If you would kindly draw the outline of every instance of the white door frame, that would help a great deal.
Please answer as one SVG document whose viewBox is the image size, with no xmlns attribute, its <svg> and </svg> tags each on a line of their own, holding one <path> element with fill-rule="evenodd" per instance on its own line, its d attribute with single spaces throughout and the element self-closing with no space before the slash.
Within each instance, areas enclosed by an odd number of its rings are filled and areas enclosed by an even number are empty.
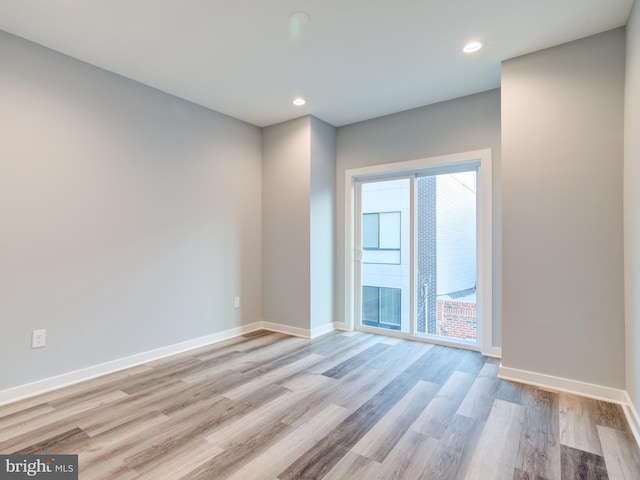
<svg viewBox="0 0 640 480">
<path fill-rule="evenodd" d="M 409 175 L 417 171 L 428 169 L 430 173 L 437 174 L 440 167 L 447 172 L 457 165 L 461 167 L 477 164 L 478 174 L 478 212 L 479 216 L 477 240 L 478 281 L 477 292 L 478 314 L 480 318 L 478 324 L 479 345 L 481 353 L 491 356 L 500 356 L 501 349 L 492 345 L 493 332 L 492 317 L 492 186 L 491 149 L 479 150 L 373 166 L 346 170 L 345 175 L 345 300 L 344 316 L 346 330 L 353 330 L 355 326 L 357 302 L 355 289 L 357 261 L 355 220 L 355 186 L 357 181 L 405 175 Z M 429 340 L 434 343 L 449 343 Z"/>
</svg>

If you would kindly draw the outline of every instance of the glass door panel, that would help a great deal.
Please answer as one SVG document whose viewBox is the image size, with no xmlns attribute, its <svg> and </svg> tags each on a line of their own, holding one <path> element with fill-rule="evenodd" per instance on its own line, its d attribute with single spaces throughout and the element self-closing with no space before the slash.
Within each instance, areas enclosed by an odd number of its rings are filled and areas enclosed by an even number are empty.
<svg viewBox="0 0 640 480">
<path fill-rule="evenodd" d="M 463 172 L 416 177 L 416 204 L 416 333 L 421 336 L 443 337 L 447 340 L 478 344 L 476 290 L 477 268 L 476 253 L 476 170 Z"/>
<path fill-rule="evenodd" d="M 409 332 L 411 303 L 410 286 L 411 178 L 398 179 L 361 183 L 360 190 L 359 234 L 361 251 L 359 276 L 360 294 L 360 325 L 404 332 Z"/>
</svg>

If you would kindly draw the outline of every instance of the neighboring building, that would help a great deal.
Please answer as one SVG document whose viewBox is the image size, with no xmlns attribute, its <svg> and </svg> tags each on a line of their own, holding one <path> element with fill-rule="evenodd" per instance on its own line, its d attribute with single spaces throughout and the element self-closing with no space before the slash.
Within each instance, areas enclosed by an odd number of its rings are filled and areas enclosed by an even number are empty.
<svg viewBox="0 0 640 480">
<path fill-rule="evenodd" d="M 417 242 L 415 246 L 417 258 L 417 333 L 476 340 L 477 332 L 475 296 L 476 276 L 476 204 L 475 171 L 450 174 L 418 177 L 415 182 L 417 215 Z M 409 247 L 410 225 L 410 183 L 408 179 L 364 183 L 362 193 L 362 286 L 363 324 L 395 330 L 408 331 L 410 304 L 410 263 Z"/>
<path fill-rule="evenodd" d="M 410 293 L 410 263 L 410 183 L 408 178 L 365 183 L 362 187 L 361 203 L 362 219 L 362 320 L 365 325 L 404 331 L 409 331 Z"/>
</svg>

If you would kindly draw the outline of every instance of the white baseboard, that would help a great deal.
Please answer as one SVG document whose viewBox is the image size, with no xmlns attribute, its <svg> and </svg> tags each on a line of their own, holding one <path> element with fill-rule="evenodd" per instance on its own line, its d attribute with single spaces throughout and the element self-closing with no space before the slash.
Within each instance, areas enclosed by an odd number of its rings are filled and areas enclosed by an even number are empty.
<svg viewBox="0 0 640 480">
<path fill-rule="evenodd" d="M 640 416 L 637 411 L 630 397 L 625 390 L 625 403 L 623 404 L 623 408 L 626 417 L 631 429 L 636 442 L 640 447 Z"/>
<path fill-rule="evenodd" d="M 334 323 L 328 323 L 326 324 L 315 328 L 311 330 L 311 334 L 310 338 L 315 338 L 337 330 L 336 324 Z"/>
<path fill-rule="evenodd" d="M 501 365 L 499 371 L 498 378 L 536 386 L 546 389 L 565 392 L 579 395 L 599 400 L 625 405 L 627 400 L 625 391 L 623 390 L 557 377 L 544 374 L 505 367 Z"/>
<path fill-rule="evenodd" d="M 500 347 L 490 346 L 492 347 L 485 348 L 481 348 L 481 353 L 485 356 L 500 359 L 502 358 L 502 351 Z"/>
<path fill-rule="evenodd" d="M 108 374 L 194 349 L 206 346 L 242 335 L 262 328 L 262 321 L 251 324 L 227 330 L 141 353 L 51 377 L 0 391 L 0 405 L 11 403 L 23 399 Z"/>
<path fill-rule="evenodd" d="M 330 323 L 311 329 L 306 329 L 268 322 L 263 321 L 261 324 L 262 329 L 280 333 L 283 333 L 308 339 L 315 338 L 338 329 L 338 322 Z"/>
<path fill-rule="evenodd" d="M 296 327 L 268 322 L 261 322 L 261 329 L 268 330 L 274 332 L 287 334 L 304 338 L 311 338 L 311 331 L 308 329 L 304 329 Z"/>
<path fill-rule="evenodd" d="M 345 331 L 347 331 L 349 330 L 346 325 L 345 322 L 335 322 L 333 323 L 335 330 Z"/>
<path fill-rule="evenodd" d="M 141 353 L 55 376 L 0 391 L 0 406 L 84 381 L 163 358 L 213 344 L 258 330 L 267 330 L 307 338 L 313 338 L 328 333 L 336 328 L 332 322 L 312 330 L 304 329 L 273 323 L 260 321 L 254 323 L 193 339 Z"/>
</svg>

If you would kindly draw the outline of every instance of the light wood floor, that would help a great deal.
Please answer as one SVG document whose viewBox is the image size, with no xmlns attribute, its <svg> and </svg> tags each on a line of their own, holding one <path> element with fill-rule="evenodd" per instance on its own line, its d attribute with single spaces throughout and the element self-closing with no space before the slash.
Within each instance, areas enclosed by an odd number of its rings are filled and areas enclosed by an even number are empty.
<svg viewBox="0 0 640 480">
<path fill-rule="evenodd" d="M 78 454 L 81 480 L 176 479 L 284 480 L 289 479 L 479 479 L 483 480 L 640 479 L 640 455 L 620 406 L 561 393 L 555 393 L 497 380 L 498 362 L 472 352 L 360 333 L 334 333 L 311 341 L 267 332 L 258 332 L 19 402 L 0 407 L 0 453 Z"/>
</svg>

